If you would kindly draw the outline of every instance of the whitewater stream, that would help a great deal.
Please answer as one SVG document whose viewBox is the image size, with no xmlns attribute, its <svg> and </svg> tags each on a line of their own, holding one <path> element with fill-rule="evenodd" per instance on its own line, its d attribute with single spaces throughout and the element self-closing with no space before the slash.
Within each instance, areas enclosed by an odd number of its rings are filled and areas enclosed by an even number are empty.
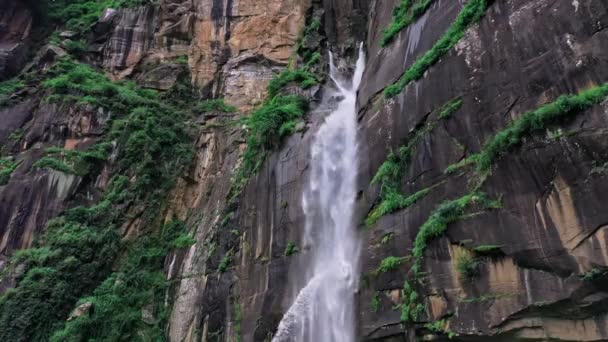
<svg viewBox="0 0 608 342">
<path fill-rule="evenodd" d="M 353 219 L 353 214 L 356 192 L 357 152 L 356 129 L 356 96 L 365 66 L 365 56 L 361 47 L 352 79 L 346 79 L 339 73 L 330 52 L 330 76 L 336 88 L 335 93 L 328 97 L 339 101 L 316 134 L 311 149 L 311 170 L 309 183 L 303 194 L 302 205 L 306 218 L 303 244 L 308 250 L 305 256 L 306 267 L 301 272 L 304 278 L 299 287 L 300 291 L 280 323 L 273 342 L 293 341 L 304 342 L 354 342 L 356 333 L 355 294 L 359 274 L 358 265 L 360 244 Z"/>
</svg>

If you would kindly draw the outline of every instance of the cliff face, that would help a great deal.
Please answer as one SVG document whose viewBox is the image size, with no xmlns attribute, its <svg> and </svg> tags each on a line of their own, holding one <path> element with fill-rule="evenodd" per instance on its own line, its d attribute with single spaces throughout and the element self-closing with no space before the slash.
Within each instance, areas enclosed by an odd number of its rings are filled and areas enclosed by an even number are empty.
<svg viewBox="0 0 608 342">
<path fill-rule="evenodd" d="M 139 198 L 113 207 L 125 216 L 115 223 L 123 247 L 110 270 L 118 273 L 132 242 L 155 233 L 149 227 L 177 219 L 186 223 L 191 243 L 178 244 L 163 256 L 162 273 L 168 282 L 161 290 L 163 311 L 148 302 L 132 304 L 141 317 L 134 325 L 132 338 L 159 321 L 165 338 L 172 341 L 269 341 L 295 295 L 291 282 L 307 259 L 306 250 L 288 254 L 289 246 L 300 246 L 305 219 L 301 207 L 302 190 L 308 179 L 309 145 L 327 112 L 317 107 L 323 86 L 303 86 L 297 77 L 284 83 L 279 94 L 299 94 L 310 101 L 310 112 L 294 122 L 295 132 L 267 151 L 238 196 L 232 196 L 249 147 L 252 125 L 242 119 L 267 103 L 268 87 L 288 66 L 301 69 L 314 50 L 323 54 L 311 70 L 322 81 L 325 50 L 330 45 L 346 71 L 355 54 L 357 42 L 364 41 L 368 62 L 358 97 L 359 147 L 357 218 L 363 247 L 361 283 L 357 296 L 360 340 L 407 341 L 422 337 L 429 340 L 497 341 L 534 340 L 598 341 L 608 339 L 607 293 L 608 248 L 605 233 L 608 215 L 603 209 L 606 189 L 608 89 L 608 5 L 602 0 L 574 1 L 522 0 L 490 1 L 413 1 L 427 6 L 389 41 L 381 43 L 400 1 L 314 0 L 258 0 L 254 1 L 162 0 L 158 4 L 105 10 L 85 34 L 58 30 L 59 42 L 31 37 L 32 27 L 44 27 L 21 1 L 0 0 L 0 81 L 22 72 L 6 94 L 0 93 L 0 266 L 0 291 L 21 286 L 30 263 L 8 262 L 17 250 L 45 246 L 47 223 L 72 207 L 99 204 L 116 176 L 125 173 L 132 184 L 145 176 L 123 170 L 121 139 L 109 135 L 124 113 L 107 102 L 48 101 L 50 86 L 43 81 L 65 55 L 96 67 L 113 81 L 133 80 L 138 88 L 157 89 L 163 100 L 191 114 L 186 121 L 194 157 L 186 170 L 177 174 L 157 207 Z M 36 166 L 52 147 L 81 152 L 108 140 L 114 145 L 96 173 L 69 172 Z M 86 299 L 65 304 L 68 311 L 81 304 L 68 321 L 95 315 L 96 300 Z M 197 103 L 218 97 L 234 108 L 197 109 Z M 480 16 L 477 21 L 463 15 L 477 3 Z M 81 39 L 85 47 L 75 53 L 69 41 Z M 158 171 L 168 169 L 164 157 L 158 157 Z M 92 295 L 95 283 L 75 299 Z M 398 172 L 381 174 L 389 162 Z M 454 44 L 436 48 L 448 35 Z M 78 87 L 70 96 L 91 95 Z M 37 46 L 37 53 L 27 53 L 27 46 Z"/>
</svg>

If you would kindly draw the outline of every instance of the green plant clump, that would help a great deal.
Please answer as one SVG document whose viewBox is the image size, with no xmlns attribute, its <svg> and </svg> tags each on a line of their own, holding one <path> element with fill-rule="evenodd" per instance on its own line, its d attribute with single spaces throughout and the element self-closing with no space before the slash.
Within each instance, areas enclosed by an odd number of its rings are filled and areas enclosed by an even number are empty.
<svg viewBox="0 0 608 342">
<path fill-rule="evenodd" d="M 456 336 L 456 333 L 455 333 L 451 331 L 447 328 L 449 322 L 445 319 L 440 319 L 442 320 L 438 320 L 431 323 L 427 323 L 423 326 L 430 331 L 441 334 L 447 335 L 449 339 L 451 339 Z"/>
<path fill-rule="evenodd" d="M 225 103 L 224 99 L 213 99 L 211 100 L 206 100 L 200 103 L 195 107 L 195 111 L 201 113 L 214 112 L 233 113 L 239 111 L 236 107 L 229 105 Z"/>
<path fill-rule="evenodd" d="M 464 35 L 468 27 L 481 19 L 487 8 L 487 0 L 469 0 L 465 5 L 454 22 L 447 31 L 432 48 L 421 57 L 415 61 L 411 67 L 403 74 L 397 82 L 387 87 L 384 92 L 385 98 L 392 98 L 398 94 L 411 82 L 419 79 L 423 76 L 425 71 L 440 60 L 449 50 L 453 48 Z"/>
<path fill-rule="evenodd" d="M 70 150 L 59 148 L 47 148 L 46 153 L 54 157 L 44 157 L 37 161 L 33 166 L 35 168 L 50 168 L 64 173 L 84 176 L 99 169 L 106 160 L 112 147 L 111 143 L 99 143 L 86 151 Z"/>
<path fill-rule="evenodd" d="M 381 43 L 381 47 L 388 45 L 400 31 L 404 29 L 414 22 L 420 17 L 429 9 L 433 2 L 433 0 L 401 0 L 400 2 L 393 11 L 393 18 L 390 24 L 383 32 Z"/>
<path fill-rule="evenodd" d="M 411 271 L 416 275 L 420 274 L 422 267 L 422 261 L 428 242 L 432 239 L 440 236 L 446 231 L 449 224 L 459 219 L 469 207 L 476 204 L 485 209 L 495 209 L 501 207 L 500 201 L 490 200 L 487 195 L 480 193 L 471 193 L 452 201 L 447 201 L 439 205 L 424 224 L 420 228 L 414 242 L 414 247 L 412 251 L 414 259 L 414 264 Z"/>
<path fill-rule="evenodd" d="M 11 95 L 18 91 L 22 89 L 26 86 L 25 82 L 16 78 L 0 82 L 0 106 L 4 106 L 8 102 Z"/>
<path fill-rule="evenodd" d="M 469 280 L 479 275 L 479 271 L 480 261 L 474 254 L 468 251 L 464 251 L 456 257 L 456 269 L 460 276 L 462 280 Z"/>
<path fill-rule="evenodd" d="M 373 312 L 378 312 L 378 311 L 380 308 L 380 296 L 378 292 L 377 292 L 372 296 L 370 304 Z"/>
<path fill-rule="evenodd" d="M 31 167 L 40 169 L 45 168 L 51 169 L 68 174 L 77 174 L 71 167 L 61 160 L 54 158 L 48 157 L 44 157 L 40 159 Z"/>
<path fill-rule="evenodd" d="M 365 220 L 365 224 L 369 226 L 373 225 L 379 218 L 383 216 L 401 209 L 408 208 L 422 199 L 430 192 L 431 188 L 425 188 L 407 197 L 405 197 L 398 193 L 392 193 L 386 194 L 384 199 L 373 209 Z"/>
<path fill-rule="evenodd" d="M 450 101 L 443 106 L 440 110 L 438 116 L 442 119 L 447 119 L 451 117 L 454 113 L 460 109 L 463 103 L 463 101 L 461 98 L 457 98 Z"/>
<path fill-rule="evenodd" d="M 288 67 L 276 77 L 273 78 L 268 85 L 268 96 L 272 98 L 278 95 L 281 89 L 293 82 L 298 83 L 301 88 L 307 89 L 313 86 L 318 83 L 318 81 L 314 74 L 311 73 L 304 68 L 297 68 L 292 70 Z"/>
<path fill-rule="evenodd" d="M 419 302 L 419 296 L 411 284 L 406 280 L 403 287 L 402 294 L 402 303 L 398 306 L 401 311 L 401 320 L 404 322 L 412 322 L 418 319 L 424 312 L 426 308 L 423 304 Z"/>
<path fill-rule="evenodd" d="M 292 255 L 299 252 L 297 251 L 299 251 L 297 246 L 295 242 L 289 242 L 285 249 L 284 254 L 287 257 Z"/>
<path fill-rule="evenodd" d="M 6 185 L 8 182 L 12 174 L 19 164 L 20 163 L 16 161 L 12 161 L 6 158 L 0 158 L 0 186 Z"/>
<path fill-rule="evenodd" d="M 221 260 L 220 263 L 218 267 L 218 272 L 221 273 L 225 273 L 228 269 L 230 265 L 232 262 L 232 251 L 228 251 Z"/>
<path fill-rule="evenodd" d="M 379 266 L 375 271 L 376 276 L 377 275 L 392 271 L 397 269 L 401 264 L 407 260 L 407 258 L 405 257 L 400 257 L 391 256 L 384 258 L 381 262 Z"/>
<path fill-rule="evenodd" d="M 480 245 L 473 248 L 473 252 L 480 255 L 495 255 L 502 254 L 501 247 L 503 246 L 497 245 Z"/>
<path fill-rule="evenodd" d="M 582 280 L 590 282 L 594 281 L 606 274 L 606 270 L 599 269 L 594 267 L 589 271 L 584 274 L 581 278 Z"/>
</svg>

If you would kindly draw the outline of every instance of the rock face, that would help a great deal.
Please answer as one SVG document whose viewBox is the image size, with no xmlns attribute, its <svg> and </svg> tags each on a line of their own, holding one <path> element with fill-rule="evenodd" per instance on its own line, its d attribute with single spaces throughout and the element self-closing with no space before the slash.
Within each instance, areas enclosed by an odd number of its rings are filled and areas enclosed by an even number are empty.
<svg viewBox="0 0 608 342">
<path fill-rule="evenodd" d="M 446 168 L 481 150 L 483 144 L 525 113 L 553 101 L 562 94 L 574 93 L 608 82 L 608 4 L 602 0 L 574 1 L 528 0 L 491 1 L 482 20 L 468 29 L 459 43 L 398 95 L 387 100 L 381 92 L 393 83 L 449 29 L 466 1 L 434 1 L 428 10 L 384 48 L 380 46 L 382 32 L 390 23 L 397 0 L 233 0 L 162 0 L 159 4 L 127 9 L 106 9 L 88 37 L 87 61 L 100 67 L 113 79 L 133 79 L 141 86 L 164 91 L 173 87 L 187 67 L 203 98 L 221 98 L 239 108 L 239 113 L 207 113 L 194 119 L 196 161 L 168 195 L 166 218 L 176 217 L 187 222 L 198 243 L 169 255 L 165 269 L 172 285 L 167 294 L 168 317 L 167 338 L 171 341 L 269 341 L 294 297 L 290 280 L 307 261 L 305 252 L 286 256 L 289 243 L 299 244 L 305 221 L 301 207 L 302 190 L 308 179 L 309 146 L 326 113 L 314 100 L 313 109 L 277 151 L 269 154 L 236 203 L 227 202 L 233 175 L 246 144 L 239 121 L 266 98 L 268 81 L 287 66 L 306 23 L 313 16 L 322 18 L 323 44 L 328 41 L 345 66 L 354 55 L 357 42 L 365 40 L 368 60 L 358 99 L 360 161 L 356 220 L 360 224 L 378 201 L 379 186 L 370 182 L 390 152 L 414 140 L 411 158 L 400 182 L 404 197 L 428 188 L 426 196 L 407 208 L 386 215 L 360 234 L 363 245 L 361 287 L 357 295 L 361 341 L 449 340 L 482 341 L 534 340 L 608 341 L 608 244 L 608 212 L 603 210 L 608 173 L 608 100 L 524 138 L 522 143 L 503 154 L 482 178 L 471 165 L 446 174 Z M 19 99 L 0 109 L 0 146 L 18 165 L 6 185 L 0 186 L 0 270 L 16 250 L 30 247 L 48 221 L 73 205 L 94 202 L 109 181 L 109 169 L 93 180 L 32 167 L 49 145 L 81 150 L 98 140 L 112 114 L 87 106 L 56 105 L 43 101 L 33 89 L 20 90 Z M 429 241 L 422 262 L 423 278 L 414 285 L 425 310 L 416 321 L 403 324 L 398 306 L 405 304 L 404 282 L 412 279 L 410 256 L 419 230 L 441 203 L 466 195 L 475 184 L 491 198 L 500 199 L 501 207 L 485 211 L 477 207 L 448 225 L 446 233 Z M 20 47 L 27 46 L 34 19 L 19 1 L 0 1 L 0 80 L 20 71 L 25 61 Z M 492 254 L 476 255 L 473 276 L 463 278 L 460 262 L 479 246 L 493 246 Z M 30 66 L 44 68 L 64 52 L 52 46 Z M 463 103 L 449 118 L 439 118 L 440 108 L 456 98 Z M 385 273 L 376 272 L 383 258 L 399 257 L 404 262 Z M 15 285 L 18 269 L 0 280 L 0 291 Z M 154 306 L 141 307 L 142 320 L 154 324 Z M 122 230 L 123 236 L 137 235 L 137 222 L 129 222 Z M 85 302 L 68 319 L 73 319 L 96 308 Z"/>
<path fill-rule="evenodd" d="M 5 79 L 19 72 L 25 63 L 28 52 L 28 45 L 32 27 L 33 18 L 31 13 L 23 3 L 18 1 L 0 1 L 0 81 Z"/>
<path fill-rule="evenodd" d="M 68 105 L 42 104 L 32 99 L 4 109 L 0 110 L 0 119 L 2 126 L 0 133 L 0 142 L 4 147 L 4 153 L 10 153 L 18 165 L 6 185 L 0 187 L 0 268 L 2 268 L 6 258 L 16 250 L 30 247 L 36 237 L 44 228 L 47 222 L 66 209 L 70 203 L 76 202 L 85 203 L 93 199 L 105 182 L 102 176 L 96 183 L 95 189 L 80 187 L 81 177 L 50 170 L 33 168 L 33 164 L 44 155 L 44 148 L 55 146 L 70 149 L 82 149 L 94 143 L 105 127 L 109 114 L 86 107 L 80 108 L 72 108 Z M 83 196 L 88 192 L 89 199 Z"/>
<path fill-rule="evenodd" d="M 379 28 L 386 27 L 393 4 L 389 1 L 376 1 L 368 41 L 370 59 L 360 91 L 361 173 L 361 214 L 371 208 L 379 189 L 369 182 L 385 157 L 387 147 L 395 149 L 404 144 L 416 129 L 433 118 L 439 107 L 460 96 L 464 104 L 451 118 L 438 124 L 415 144 L 413 156 L 402 181 L 402 192 L 407 195 L 430 187 L 430 193 L 415 205 L 382 218 L 365 236 L 366 254 L 363 258 L 364 272 L 370 276 L 385 256 L 409 256 L 418 230 L 439 203 L 461 197 L 474 180 L 470 169 L 447 175 L 443 172 L 448 166 L 477 151 L 491 137 L 525 112 L 533 110 L 565 93 L 573 93 L 606 82 L 608 74 L 604 64 L 608 57 L 607 40 L 608 8 L 604 2 L 500 1 L 492 2 L 480 24 L 470 28 L 455 48 L 427 71 L 422 79 L 409 85 L 394 99 L 386 101 L 377 93 L 391 83 L 437 40 L 463 6 L 458 2 L 438 2 L 421 18 L 384 49 L 378 47 Z M 424 281 L 418 293 L 425 298 L 426 312 L 419 325 L 446 318 L 448 329 L 464 340 L 543 340 L 596 341 L 608 338 L 605 311 L 601 309 L 607 295 L 601 281 L 591 282 L 580 279 L 585 272 L 606 267 L 604 229 L 608 216 L 601 210 L 605 173 L 601 167 L 606 159 L 605 133 L 608 102 L 604 102 L 576 117 L 549 128 L 544 132 L 526 137 L 522 145 L 509 151 L 494 165 L 481 190 L 502 199 L 502 209 L 481 212 L 451 224 L 444 236 L 431 242 L 424 256 Z M 389 339 L 404 335 L 399 312 L 390 308 L 402 301 L 400 289 L 410 276 L 406 262 L 396 270 L 371 279 L 360 295 L 361 335 L 367 339 Z M 458 256 L 466 249 L 480 245 L 499 245 L 501 256 L 480 258 L 479 276 L 467 282 L 457 271 Z M 372 308 L 370 299 L 379 297 L 380 307 Z M 389 235 L 389 243 L 380 242 Z"/>
</svg>

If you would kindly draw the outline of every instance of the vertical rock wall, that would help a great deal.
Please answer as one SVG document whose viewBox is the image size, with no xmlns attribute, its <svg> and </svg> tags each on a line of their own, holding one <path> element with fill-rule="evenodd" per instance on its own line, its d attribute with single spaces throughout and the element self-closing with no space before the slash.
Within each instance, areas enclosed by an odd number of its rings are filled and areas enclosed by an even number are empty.
<svg viewBox="0 0 608 342">
<path fill-rule="evenodd" d="M 293 296 L 289 282 L 305 259 L 284 254 L 289 242 L 298 244 L 304 221 L 300 206 L 302 188 L 307 179 L 309 145 L 326 112 L 314 109 L 278 152 L 270 154 L 235 206 L 225 203 L 233 174 L 245 145 L 243 128 L 226 122 L 241 117 L 265 99 L 268 80 L 287 65 L 309 14 L 323 13 L 323 27 L 328 41 L 346 61 L 355 53 L 355 42 L 366 39 L 368 62 L 359 96 L 360 177 L 357 218 L 361 223 L 377 200 L 379 188 L 370 181 L 390 152 L 411 141 L 423 127 L 431 127 L 418 136 L 400 186 L 404 197 L 428 188 L 428 194 L 408 208 L 389 214 L 361 233 L 364 241 L 359 309 L 361 340 L 403 341 L 415 335 L 442 340 L 450 330 L 457 340 L 486 341 L 538 340 L 597 341 L 608 339 L 605 274 L 608 263 L 605 230 L 608 222 L 604 205 L 608 156 L 606 142 L 608 104 L 604 102 L 541 132 L 525 137 L 522 144 L 510 150 L 495 163 L 479 189 L 502 202 L 501 209 L 474 210 L 448 226 L 446 233 L 430 242 L 423 259 L 424 282 L 415 285 L 426 310 L 416 323 L 402 325 L 399 305 L 404 304 L 403 282 L 411 277 L 407 260 L 386 274 L 375 272 L 383 258 L 410 256 L 418 230 L 441 203 L 461 197 L 477 179 L 472 166 L 447 174 L 445 168 L 480 150 L 486 141 L 525 113 L 564 95 L 608 82 L 608 7 L 603 0 L 575 1 L 523 0 L 492 1 L 482 21 L 468 29 L 458 44 L 392 100 L 385 99 L 381 92 L 435 44 L 456 18 L 466 1 L 435 0 L 429 10 L 382 49 L 379 43 L 383 29 L 389 25 L 397 0 L 358 1 L 234 0 L 164 0 L 157 6 L 106 11 L 92 30 L 88 57 L 115 79 L 133 78 L 142 86 L 163 90 L 171 88 L 187 65 L 203 96 L 221 98 L 241 109 L 238 114 L 198 116 L 195 164 L 169 195 L 170 209 L 164 215 L 188 221 L 198 243 L 167 258 L 166 272 L 173 285 L 167 298 L 172 307 L 167 332 L 170 341 L 269 340 Z M 20 163 L 7 185 L 0 187 L 0 267 L 15 250 L 28 247 L 51 219 L 71 205 L 93 201 L 108 179 L 107 169 L 98 179 L 85 183 L 81 178 L 30 168 L 48 145 L 82 149 L 96 140 L 110 114 L 87 108 L 65 108 L 43 103 L 26 89 L 18 95 L 25 100 L 0 109 L 0 142 Z M 32 23 L 31 15 L 15 1 L 0 1 L 0 78 L 7 78 L 22 62 L 5 63 L 6 52 L 28 41 Z M 458 271 L 458 259 L 480 244 L 497 246 L 499 255 L 479 257 L 476 277 L 466 281 Z M 459 97 L 463 106 L 444 120 L 437 115 L 443 105 Z M 599 277 L 591 281 L 583 276 L 598 269 Z M 231 260 L 226 272 L 217 271 L 225 260 Z M 443 334 L 427 324 L 440 321 Z"/>
</svg>

